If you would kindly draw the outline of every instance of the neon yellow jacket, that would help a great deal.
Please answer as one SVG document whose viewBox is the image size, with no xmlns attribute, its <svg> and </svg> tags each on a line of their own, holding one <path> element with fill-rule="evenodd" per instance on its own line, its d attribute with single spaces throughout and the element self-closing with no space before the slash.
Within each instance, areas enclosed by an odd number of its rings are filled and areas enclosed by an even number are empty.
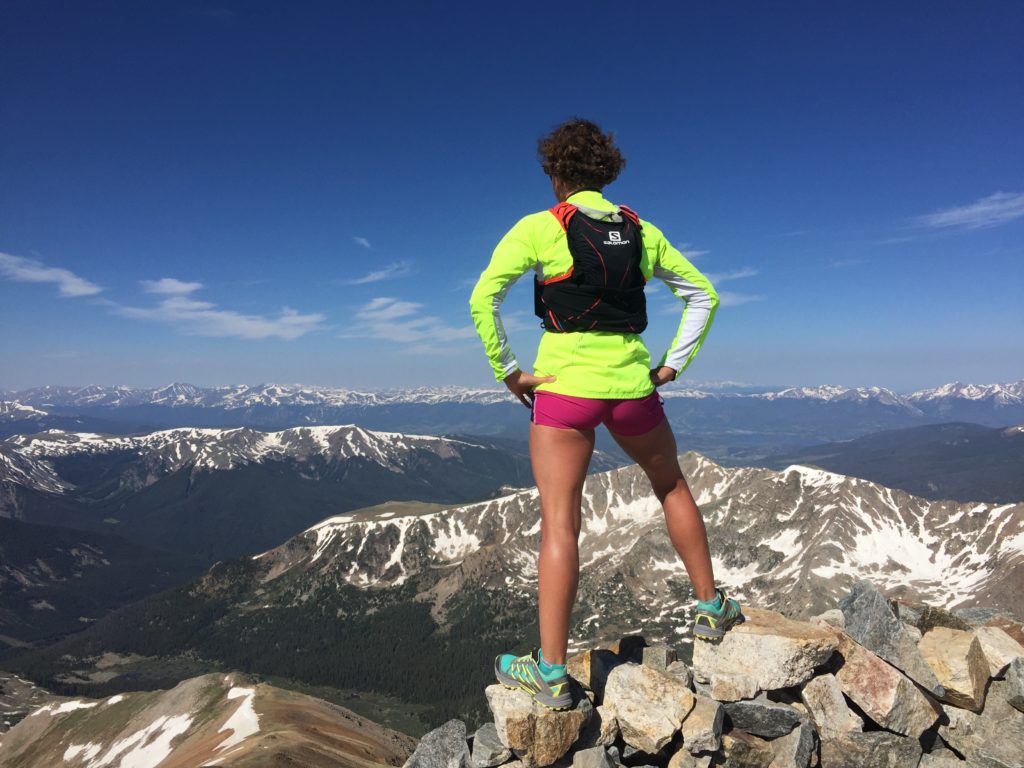
<svg viewBox="0 0 1024 768">
<path fill-rule="evenodd" d="M 500 316 L 500 307 L 511 286 L 530 270 L 540 278 L 567 273 L 573 265 L 564 230 L 554 216 L 546 210 L 523 217 L 499 242 L 470 297 L 470 311 L 497 381 L 501 381 L 520 367 L 511 349 Z M 558 380 L 538 386 L 537 390 L 590 398 L 635 398 L 645 396 L 655 389 L 650 380 L 650 354 L 639 334 L 598 331 L 563 333 L 545 331 L 542 335 L 533 371 L 538 376 L 555 375 Z M 685 303 L 679 328 L 670 348 L 660 359 L 657 366 L 668 366 L 680 373 L 688 366 L 700 348 L 712 322 L 720 299 L 709 281 L 650 223 L 641 219 L 644 254 L 640 268 L 646 280 L 657 276 Z M 597 218 L 610 218 L 619 209 L 596 191 L 583 191 L 570 196 L 567 202 L 577 205 L 581 213 Z"/>
</svg>

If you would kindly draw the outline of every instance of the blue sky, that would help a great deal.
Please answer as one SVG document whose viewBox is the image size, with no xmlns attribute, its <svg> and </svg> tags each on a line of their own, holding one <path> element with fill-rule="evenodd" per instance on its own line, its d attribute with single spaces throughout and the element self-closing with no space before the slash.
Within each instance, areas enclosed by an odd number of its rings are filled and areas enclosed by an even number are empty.
<svg viewBox="0 0 1024 768">
<path fill-rule="evenodd" d="M 1024 45 L 1024 3 L 537 3 L 503 4 L 179 2 L 33 2 L 4 2 L 0 16 L 0 389 L 48 384 L 295 383 L 366 388 L 495 384 L 467 316 L 467 293 L 498 239 L 519 217 L 554 203 L 534 154 L 537 136 L 576 113 L 615 132 L 629 165 L 606 193 L 652 220 L 714 281 L 724 300 L 714 327 L 686 378 L 786 385 L 880 385 L 906 391 L 958 380 L 986 383 L 1024 378 Z M 515 352 L 529 366 L 538 335 L 525 278 L 505 304 Z M 650 297 L 649 347 L 658 356 L 671 339 L 681 306 L 660 286 Z"/>
</svg>

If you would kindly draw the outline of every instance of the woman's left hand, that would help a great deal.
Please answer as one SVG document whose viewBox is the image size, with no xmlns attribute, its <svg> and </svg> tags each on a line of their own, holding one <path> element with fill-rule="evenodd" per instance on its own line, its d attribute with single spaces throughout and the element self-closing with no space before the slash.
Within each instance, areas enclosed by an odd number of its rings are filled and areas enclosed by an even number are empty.
<svg viewBox="0 0 1024 768">
<path fill-rule="evenodd" d="M 675 369 L 666 366 L 662 366 L 651 370 L 650 375 L 651 380 L 655 387 L 659 387 L 674 380 L 676 373 Z"/>
</svg>

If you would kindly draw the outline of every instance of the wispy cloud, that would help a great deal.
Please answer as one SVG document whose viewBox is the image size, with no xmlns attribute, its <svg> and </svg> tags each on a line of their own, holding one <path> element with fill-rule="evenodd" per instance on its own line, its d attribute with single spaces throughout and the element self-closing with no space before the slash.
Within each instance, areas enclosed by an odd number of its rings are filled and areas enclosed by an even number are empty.
<svg viewBox="0 0 1024 768">
<path fill-rule="evenodd" d="M 710 250 L 697 249 L 689 243 L 680 243 L 676 246 L 678 250 L 680 250 L 687 259 L 692 259 L 701 257 L 710 253 Z"/>
<path fill-rule="evenodd" d="M 412 263 L 409 261 L 399 261 L 391 264 L 378 270 L 373 271 L 361 277 L 342 281 L 344 284 L 355 285 L 372 283 L 404 276 L 412 273 Z"/>
<path fill-rule="evenodd" d="M 367 249 L 371 248 L 370 242 L 367 238 L 359 236 L 355 236 L 351 239 L 357 244 Z"/>
<path fill-rule="evenodd" d="M 750 294 L 742 294 L 729 291 L 718 292 L 721 306 L 725 307 L 738 306 L 744 304 L 763 300 L 765 296 Z"/>
<path fill-rule="evenodd" d="M 199 284 L 166 278 L 158 281 L 142 281 L 163 290 L 146 290 L 167 296 L 153 307 L 132 307 L 110 302 L 103 302 L 115 313 L 126 317 L 164 323 L 185 334 L 214 337 L 230 337 L 253 340 L 273 337 L 292 340 L 322 328 L 326 316 L 317 313 L 305 314 L 285 306 L 275 315 L 244 314 L 220 308 L 215 303 L 196 300 L 186 295 L 198 289 Z"/>
<path fill-rule="evenodd" d="M 140 283 L 146 292 L 151 293 L 165 295 L 186 295 L 194 292 L 202 288 L 204 284 L 197 282 L 189 282 L 178 280 L 174 278 L 162 278 L 158 280 L 142 280 Z"/>
<path fill-rule="evenodd" d="M 48 266 L 37 260 L 0 252 L 0 275 L 17 282 L 47 283 L 57 284 L 60 297 L 76 297 L 94 295 L 102 292 L 103 288 L 63 268 Z"/>
<path fill-rule="evenodd" d="M 476 335 L 472 326 L 450 326 L 438 317 L 424 314 L 422 304 L 390 297 L 376 297 L 356 311 L 354 326 L 342 335 L 343 338 L 373 338 L 410 346 L 408 351 L 426 353 L 453 352 L 452 342 L 474 339 Z"/>
<path fill-rule="evenodd" d="M 723 273 L 709 273 L 706 275 L 709 281 L 715 284 L 733 280 L 756 276 L 760 271 L 750 267 L 743 268 Z"/>
<path fill-rule="evenodd" d="M 966 205 L 944 209 L 930 214 L 915 217 L 912 222 L 917 225 L 937 228 L 958 227 L 969 229 L 986 228 L 1006 223 L 1024 216 L 1024 193 L 1014 193 L 998 192 Z"/>
</svg>

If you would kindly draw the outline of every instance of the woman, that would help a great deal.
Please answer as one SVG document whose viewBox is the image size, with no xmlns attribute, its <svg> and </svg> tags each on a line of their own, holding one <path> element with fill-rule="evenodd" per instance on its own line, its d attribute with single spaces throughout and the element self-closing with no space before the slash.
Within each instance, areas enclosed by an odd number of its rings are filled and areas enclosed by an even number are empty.
<svg viewBox="0 0 1024 768">
<path fill-rule="evenodd" d="M 598 424 L 604 423 L 618 444 L 646 473 L 663 508 L 671 541 L 684 562 L 698 600 L 693 635 L 703 640 L 716 640 L 743 618 L 738 603 L 715 588 L 705 526 L 678 463 L 675 440 L 655 388 L 674 380 L 693 360 L 710 326 L 719 300 L 712 286 L 653 225 L 605 199 L 600 190 L 616 178 L 626 163 L 610 135 L 591 122 L 574 117 L 540 140 L 539 155 L 559 205 L 521 219 L 498 244 L 469 301 L 473 318 L 496 377 L 531 411 L 530 456 L 541 505 L 541 549 L 538 564 L 540 651 L 519 658 L 507 653 L 496 658 L 495 673 L 501 684 L 526 690 L 545 706 L 558 709 L 572 706 L 565 664 L 569 623 L 578 585 L 581 496 Z M 532 374 L 521 370 L 510 348 L 498 310 L 511 285 L 531 269 L 535 274 L 535 310 L 545 326 Z M 643 285 L 652 276 L 662 279 L 686 305 L 673 345 L 654 367 L 639 333 L 647 326 Z"/>
</svg>

